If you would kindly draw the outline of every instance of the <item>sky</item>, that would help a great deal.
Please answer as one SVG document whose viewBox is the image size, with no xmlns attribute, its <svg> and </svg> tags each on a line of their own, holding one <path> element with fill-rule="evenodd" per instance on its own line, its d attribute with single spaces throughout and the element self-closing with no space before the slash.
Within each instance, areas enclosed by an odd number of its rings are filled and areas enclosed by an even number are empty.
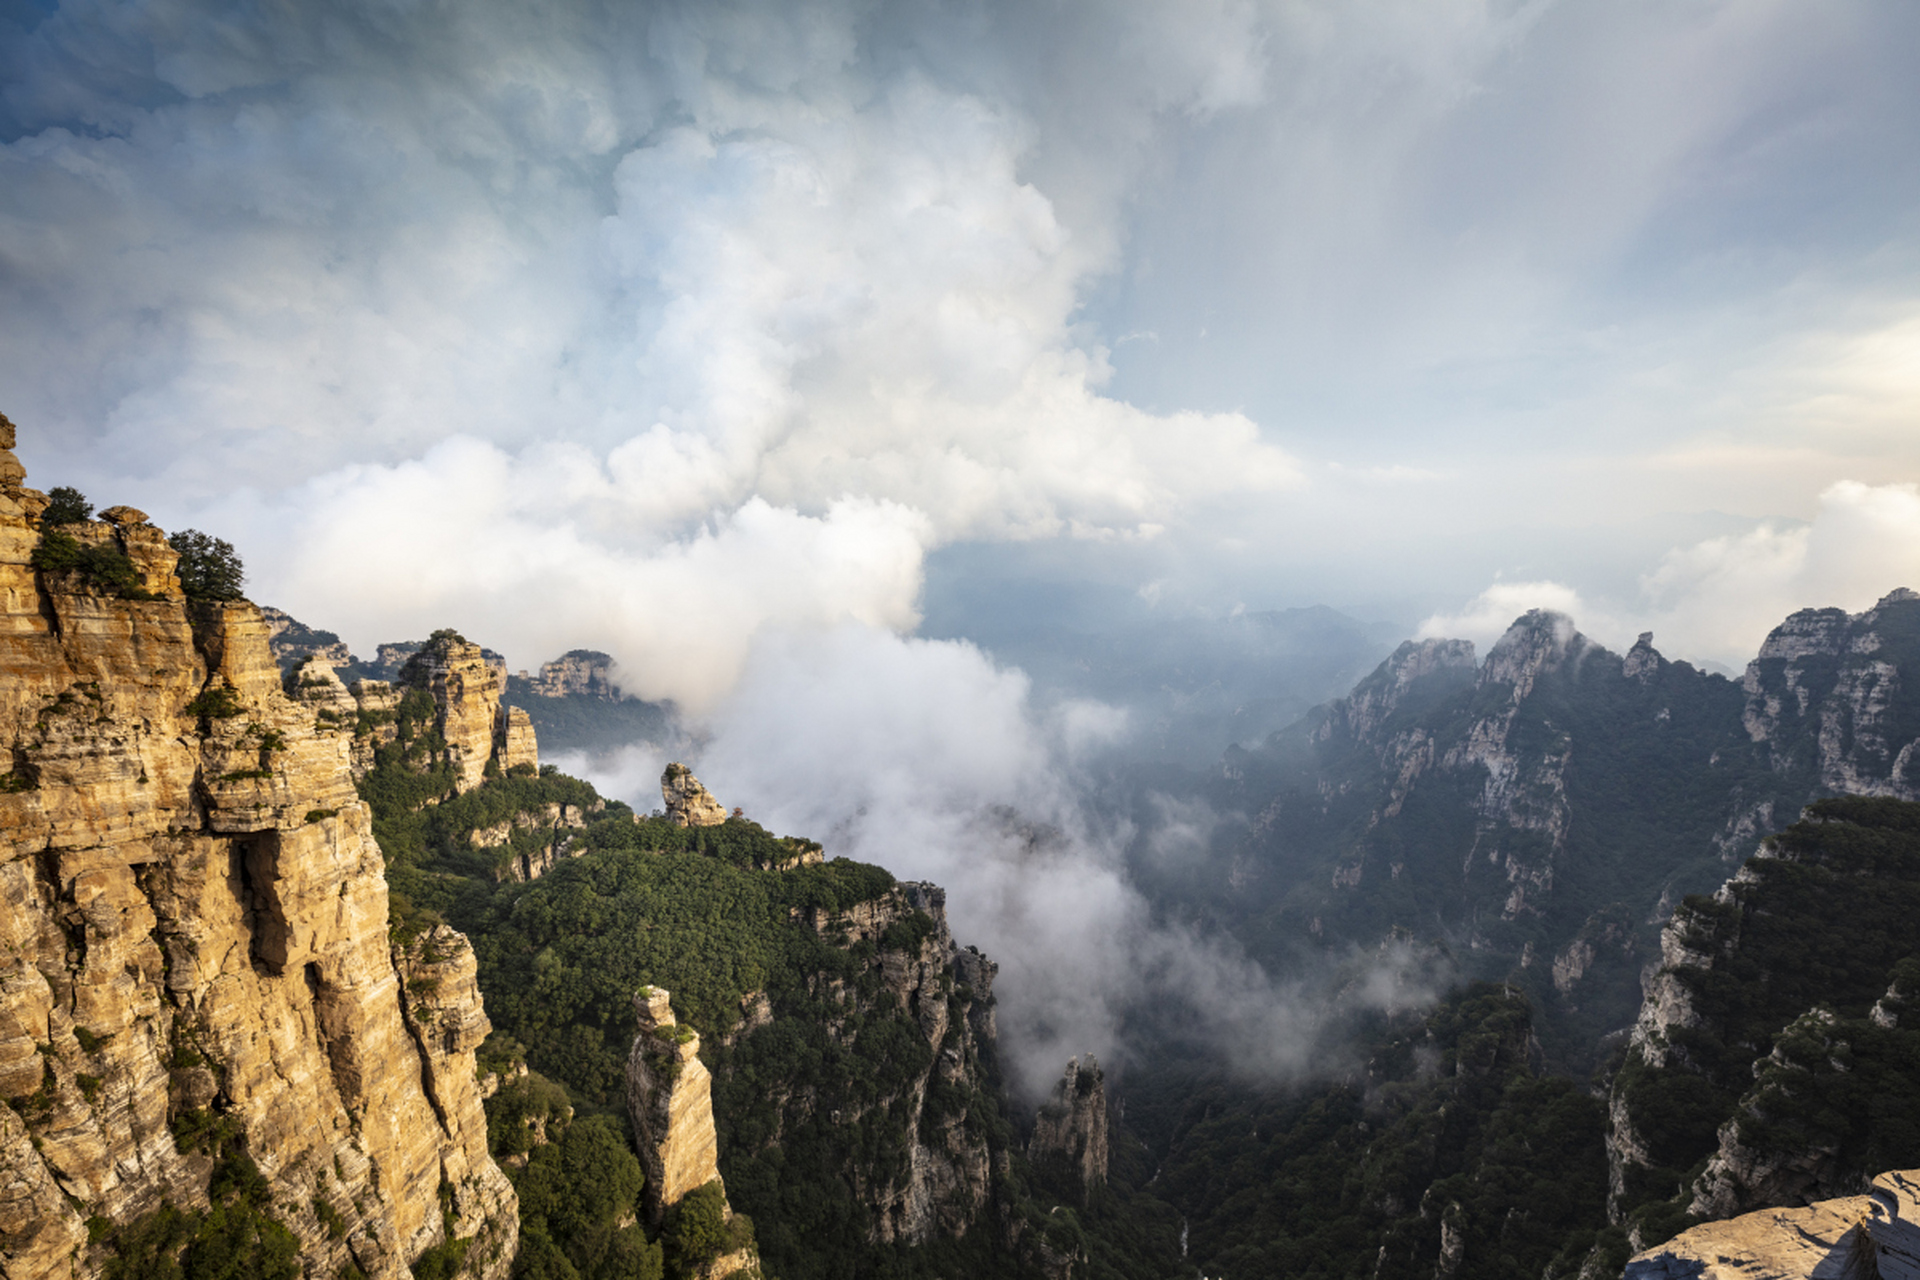
<svg viewBox="0 0 1920 1280">
<path fill-rule="evenodd" d="M 936 720 L 973 698 L 1013 698 L 984 740 L 1036 752 L 1037 798 L 1072 792 L 1074 732 L 1125 733 L 1108 711 L 1040 706 L 1019 675 L 962 643 L 915 636 L 947 557 L 1013 586 L 1037 572 L 1109 584 L 1171 617 L 1314 605 L 1486 645 L 1524 608 L 1557 606 L 1616 649 L 1650 628 L 1664 653 L 1738 669 L 1787 611 L 1834 604 L 1857 611 L 1920 574 L 1920 9 L 1900 3 L 1643 0 L 945 0 L 704 3 L 0 0 L 0 396 L 32 478 L 229 538 L 245 556 L 255 597 L 344 635 L 357 650 L 451 624 L 527 667 L 576 646 L 613 652 L 629 687 L 706 722 L 716 767 L 796 817 L 843 825 L 862 786 L 822 809 L 765 748 L 804 684 L 861 707 L 867 680 L 938 688 Z M 877 708 L 839 724 L 851 767 L 882 767 L 920 730 Z M 893 792 L 979 819 L 995 787 L 927 778 Z M 1088 832 L 1077 867 L 1111 867 Z"/>
</svg>

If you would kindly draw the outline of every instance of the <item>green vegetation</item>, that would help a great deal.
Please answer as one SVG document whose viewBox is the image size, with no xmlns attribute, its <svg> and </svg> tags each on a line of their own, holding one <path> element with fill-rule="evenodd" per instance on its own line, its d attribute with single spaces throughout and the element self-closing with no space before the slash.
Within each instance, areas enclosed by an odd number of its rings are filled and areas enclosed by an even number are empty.
<svg viewBox="0 0 1920 1280">
<path fill-rule="evenodd" d="M 1483 768 L 1443 764 L 1484 717 L 1508 715 L 1513 689 L 1502 683 L 1481 684 L 1473 667 L 1441 668 L 1396 691 L 1393 711 L 1357 737 L 1347 719 L 1330 711 L 1253 751 L 1230 751 L 1215 805 L 1262 816 L 1249 833 L 1216 850 L 1218 864 L 1202 875 L 1183 862 L 1177 875 L 1146 859 L 1134 868 L 1152 898 L 1212 914 L 1275 973 L 1296 967 L 1305 938 L 1320 952 L 1372 945 L 1398 927 L 1422 937 L 1471 931 L 1477 944 L 1459 957 L 1469 978 L 1512 982 L 1526 989 L 1547 1063 L 1581 1077 L 1599 1066 L 1601 1037 L 1634 1021 L 1640 1001 L 1639 970 L 1656 950 L 1662 900 L 1714 889 L 1727 873 L 1717 845 L 1731 795 L 1753 805 L 1784 789 L 1741 725 L 1745 696 L 1739 685 L 1678 662 L 1629 678 L 1618 661 L 1578 653 L 1539 676 L 1507 726 L 1505 751 L 1517 761 L 1508 796 L 1516 821 L 1485 820 L 1488 775 Z M 1553 987 L 1551 963 L 1522 964 L 1523 957 L 1557 956 L 1579 937 L 1594 948 L 1573 1000 Z M 1431 741 L 1432 766 L 1415 771 L 1404 795 L 1399 766 L 1382 768 L 1386 743 Z M 1386 699 L 1394 678 L 1383 668 L 1356 687 L 1353 697 Z M 1255 869 L 1254 881 L 1228 875 L 1235 866 Z M 1539 886 L 1524 878 L 1536 868 L 1551 871 Z M 1552 818 L 1567 814 L 1556 844 Z M 1509 909 L 1518 883 L 1525 907 Z M 1781 813 L 1798 805 L 1781 796 Z"/>
<path fill-rule="evenodd" d="M 578 694 L 550 698 L 533 692 L 531 681 L 519 676 L 509 676 L 503 702 L 526 711 L 544 751 L 607 751 L 635 742 L 664 740 L 670 725 L 670 711 L 662 704 L 627 698 L 616 701 Z"/>
<path fill-rule="evenodd" d="M 244 712 L 245 707 L 237 691 L 225 684 L 209 686 L 188 703 L 184 710 L 186 714 L 209 719 L 224 719 L 236 717 Z"/>
<path fill-rule="evenodd" d="M 117 1229 L 101 1218 L 89 1222 L 89 1244 L 105 1254 L 101 1273 L 106 1280 L 297 1280 L 301 1275 L 297 1237 L 271 1213 L 270 1184 L 237 1142 L 237 1125 L 224 1118 L 193 1112 L 194 1118 L 174 1129 L 182 1150 L 210 1150 L 218 1157 L 209 1187 L 209 1209 L 185 1211 L 166 1204 Z"/>
<path fill-rule="evenodd" d="M 89 586 L 130 600 L 154 600 L 162 597 L 143 588 L 141 576 L 127 555 L 116 546 L 83 544 L 59 528 L 47 526 L 30 557 L 31 567 L 46 573 L 75 573 Z"/>
<path fill-rule="evenodd" d="M 1675 971 L 1700 1021 L 1672 1033 L 1666 1063 L 1656 1066 L 1637 1053 L 1628 1054 L 1613 1083 L 1650 1155 L 1649 1165 L 1629 1168 L 1622 1207 L 1647 1243 L 1657 1243 L 1693 1223 L 1685 1208 L 1727 1121 L 1734 1121 L 1739 1142 L 1762 1161 L 1818 1150 L 1832 1152 L 1821 1173 L 1807 1176 L 1805 1199 L 1844 1194 L 1878 1171 L 1920 1163 L 1920 1017 L 1900 1026 L 1907 999 L 1920 989 L 1920 954 L 1910 925 L 1920 906 L 1920 805 L 1889 799 L 1835 798 L 1810 805 L 1806 819 L 1770 839 L 1721 898 L 1687 898 L 1674 919 L 1690 952 L 1711 958 L 1711 965 L 1685 964 Z M 1868 1016 L 1881 1001 L 1890 1026 Z"/>
<path fill-rule="evenodd" d="M 40 516 L 42 526 L 87 522 L 92 518 L 93 504 L 78 490 L 70 486 L 57 486 L 48 493 L 48 504 Z"/>
<path fill-rule="evenodd" d="M 244 566 L 233 546 L 225 540 L 191 529 L 185 529 L 168 536 L 168 544 L 180 556 L 176 571 L 183 591 L 189 599 L 220 601 L 243 599 Z"/>
<path fill-rule="evenodd" d="M 1130 1093 L 1144 1124 L 1171 1148 L 1160 1178 L 1164 1196 L 1191 1221 L 1190 1251 L 1206 1275 L 1238 1279 L 1282 1275 L 1307 1280 L 1368 1276 L 1407 1280 L 1434 1275 L 1445 1235 L 1459 1252 L 1456 1275 L 1497 1280 L 1531 1280 L 1575 1268 L 1605 1214 L 1604 1103 L 1567 1079 L 1537 1075 L 1529 1063 L 1531 1012 L 1524 996 L 1503 986 L 1478 984 L 1373 1044 L 1364 1073 L 1335 1085 L 1255 1093 L 1179 1072 L 1136 1083 Z"/>
<path fill-rule="evenodd" d="M 876 1186 L 905 1175 L 913 1084 L 934 1056 L 914 1015 L 883 996 L 880 958 L 892 950 L 918 953 L 934 922 L 912 912 L 880 940 L 851 945 L 844 929 L 816 930 L 811 922 L 890 892 L 895 881 L 885 870 L 840 859 L 781 873 L 766 870 L 818 845 L 774 835 L 746 819 L 690 830 L 601 801 L 589 785 L 549 770 L 490 777 L 470 793 L 453 796 L 451 776 L 440 766 L 431 698 L 411 690 L 393 714 L 396 733 L 361 786 L 390 868 L 393 937 L 402 946 L 444 918 L 472 939 L 495 1035 L 481 1053 L 496 1070 L 524 1058 L 532 1069 L 489 1100 L 489 1141 L 520 1189 L 524 1242 L 516 1275 L 547 1277 L 684 1275 L 715 1243 L 699 1199 L 656 1238 L 625 1222 L 643 1185 L 625 1121 L 625 1066 L 635 1032 L 633 995 L 644 986 L 670 988 L 686 1037 L 698 1030 L 715 1083 L 724 1169 L 741 1180 L 717 1247 L 730 1250 L 769 1230 L 768 1270 L 783 1277 L 922 1275 L 926 1251 L 869 1245 L 870 1214 L 854 1205 L 853 1185 Z M 501 879 L 505 860 L 554 839 L 548 816 L 557 804 L 583 819 L 566 857 L 531 884 Z M 937 1104 L 1012 1145 L 996 1091 L 942 1088 Z M 795 1223 L 782 1168 L 819 1170 L 812 1188 L 839 1208 L 824 1217 Z M 772 1026 L 728 1049 L 749 992 L 765 992 L 777 1015 Z M 786 1098 L 765 1087 L 776 1078 L 819 1093 L 810 1107 L 779 1119 Z M 983 1275 L 1004 1274 L 981 1231 L 968 1249 Z M 474 832 L 505 829 L 506 846 L 475 847 Z M 865 1114 L 841 1128 L 829 1116 L 858 1108 Z M 965 1004 L 954 996 L 950 1018 L 965 1018 Z"/>
</svg>

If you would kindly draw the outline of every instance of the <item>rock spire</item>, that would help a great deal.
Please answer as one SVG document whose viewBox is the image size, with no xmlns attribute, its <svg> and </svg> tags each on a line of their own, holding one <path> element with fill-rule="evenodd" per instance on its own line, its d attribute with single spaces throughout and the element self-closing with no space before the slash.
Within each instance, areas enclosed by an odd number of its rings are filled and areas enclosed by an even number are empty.
<svg viewBox="0 0 1920 1280">
<path fill-rule="evenodd" d="M 637 1030 L 627 1066 L 628 1101 L 640 1155 L 647 1174 L 646 1198 L 649 1212 L 656 1225 L 687 1194 L 720 1177 L 708 1070 L 698 1057 L 699 1036 L 691 1027 L 677 1023 L 667 990 L 648 986 L 634 996 Z"/>
<path fill-rule="evenodd" d="M 1028 1151 L 1035 1166 L 1063 1168 L 1076 1179 L 1083 1192 L 1107 1181 L 1109 1155 L 1109 1123 L 1102 1072 L 1091 1052 L 1068 1063 L 1048 1102 L 1040 1110 Z"/>
<path fill-rule="evenodd" d="M 669 763 L 663 774 L 661 784 L 667 819 L 676 825 L 686 827 L 719 825 L 727 819 L 727 811 L 682 763 Z"/>
</svg>

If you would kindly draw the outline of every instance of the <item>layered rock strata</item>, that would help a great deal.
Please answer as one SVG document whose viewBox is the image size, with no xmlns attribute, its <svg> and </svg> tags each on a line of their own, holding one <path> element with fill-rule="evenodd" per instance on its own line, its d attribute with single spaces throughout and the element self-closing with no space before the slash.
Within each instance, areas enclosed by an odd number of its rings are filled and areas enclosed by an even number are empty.
<svg viewBox="0 0 1920 1280">
<path fill-rule="evenodd" d="M 306 652 L 289 664 L 284 687 L 288 696 L 311 707 L 321 728 L 346 730 L 352 737 L 350 761 L 355 781 L 374 768 L 376 750 L 396 740 L 395 714 L 408 689 L 423 689 L 434 701 L 434 727 L 444 744 L 435 758 L 420 763 L 448 765 L 455 793 L 471 790 L 483 781 L 490 766 L 504 773 L 517 768 L 539 768 L 537 734 L 526 711 L 502 705 L 503 680 L 484 650 L 450 633 L 441 633 L 413 651 L 400 673 L 400 684 L 365 678 L 346 685 L 334 670 L 342 662 L 329 652 Z"/>
<path fill-rule="evenodd" d="M 663 774 L 661 784 L 666 818 L 681 828 L 724 824 L 728 816 L 726 810 L 684 765 L 670 762 Z"/>
<path fill-rule="evenodd" d="M 487 1026 L 462 940 L 436 938 L 436 958 L 407 961 L 435 979 L 433 1002 L 403 989 L 389 945 L 383 862 L 352 780 L 348 738 L 316 727 L 314 710 L 284 695 L 261 613 L 247 602 L 187 603 L 173 574 L 175 558 L 158 529 L 127 519 L 61 526 L 79 544 L 119 550 L 136 569 L 141 599 L 126 598 L 77 572 L 35 573 L 28 560 L 39 538 L 11 451 L 0 450 L 0 577 L 0 740 L 11 768 L 0 779 L 0 1264 L 7 1277 L 99 1275 L 113 1232 L 164 1203 L 205 1208 L 214 1156 L 174 1137 L 217 1125 L 255 1161 L 272 1189 L 271 1211 L 297 1236 L 308 1273 L 402 1278 L 424 1251 L 452 1235 L 472 1238 L 470 1271 L 489 1278 L 507 1274 L 517 1233 L 514 1191 L 489 1157 L 471 1050 Z"/>
<path fill-rule="evenodd" d="M 554 661 L 542 665 L 537 676 L 528 677 L 532 692 L 543 697 L 586 697 L 606 701 L 618 701 L 625 696 L 613 677 L 613 660 L 609 654 L 591 650 L 573 650 Z"/>
<path fill-rule="evenodd" d="M 1805 610 L 1792 615 L 1769 635 L 1743 678 L 1748 699 L 1744 723 L 1750 737 L 1768 750 L 1776 772 L 1808 775 L 1820 792 L 1920 799 L 1920 768 L 1914 757 L 1920 746 L 1920 717 L 1916 717 L 1912 677 L 1902 669 L 1914 656 L 1914 625 L 1920 618 L 1920 594 L 1904 589 L 1891 592 L 1870 609 L 1854 616 L 1837 609 Z"/>
<path fill-rule="evenodd" d="M 498 747 L 504 753 L 510 731 L 500 703 L 505 680 L 501 669 L 489 663 L 481 648 L 449 632 L 440 632 L 409 659 L 401 671 L 399 683 L 429 691 L 436 705 L 436 729 L 444 741 L 444 758 L 454 771 L 456 791 L 465 792 L 479 786 Z M 532 729 L 522 712 L 522 741 L 531 742 Z"/>
<path fill-rule="evenodd" d="M 713 1118 L 710 1074 L 698 1056 L 700 1040 L 694 1029 L 676 1022 L 668 991 L 648 986 L 634 996 L 637 1028 L 627 1067 L 627 1096 L 639 1153 L 647 1174 L 646 1197 L 649 1213 L 656 1224 L 691 1191 L 719 1179 L 717 1138 Z"/>
</svg>

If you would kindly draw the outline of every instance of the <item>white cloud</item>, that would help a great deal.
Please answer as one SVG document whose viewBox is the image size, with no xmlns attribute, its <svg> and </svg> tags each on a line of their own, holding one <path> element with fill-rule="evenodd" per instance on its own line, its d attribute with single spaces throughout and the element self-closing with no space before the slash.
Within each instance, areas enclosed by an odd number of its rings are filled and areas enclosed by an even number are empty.
<svg viewBox="0 0 1920 1280">
<path fill-rule="evenodd" d="M 1765 522 L 1744 535 L 1712 539 L 1671 553 L 1643 581 L 1650 603 L 1649 622 L 1664 653 L 1698 656 L 1743 667 L 1768 631 L 1794 610 L 1812 607 L 1839 607 L 1856 613 L 1895 588 L 1920 586 L 1920 488 L 1912 484 L 1871 485 L 1845 480 L 1823 491 L 1818 512 L 1812 522 L 1794 527 Z"/>
<path fill-rule="evenodd" d="M 1045 1092 L 1069 1056 L 1090 1050 L 1109 1060 L 1126 1052 L 1122 1015 L 1149 1005 L 1180 1010 L 1237 1071 L 1273 1080 L 1313 1070 L 1320 1006 L 1303 984 L 1279 985 L 1228 941 L 1155 920 L 1123 870 L 1121 846 L 1130 833 L 1098 830 L 1081 810 L 1082 783 L 1071 763 L 1072 742 L 1088 723 L 1115 722 L 1087 703 L 1071 709 L 1064 735 L 1031 705 L 1025 675 L 999 668 L 971 644 L 904 639 L 881 631 L 849 626 L 804 636 L 769 636 L 756 648 L 734 693 L 711 717 L 696 771 L 718 798 L 775 830 L 808 833 L 836 854 L 881 864 L 904 879 L 928 879 L 947 887 L 953 932 L 1002 964 L 999 1022 L 1018 1086 L 1030 1096 Z M 1355 967 L 1379 978 L 1360 998 L 1373 1003 L 1413 1003 L 1427 995 L 1414 957 L 1368 958 Z M 1155 846 L 1163 862 L 1189 855 L 1204 833 L 1188 821 Z"/>
<path fill-rule="evenodd" d="M 1497 582 L 1480 593 L 1458 614 L 1436 613 L 1422 622 L 1416 631 L 1415 638 L 1463 638 L 1473 641 L 1478 652 L 1483 655 L 1520 615 L 1534 609 L 1545 609 L 1571 616 L 1584 627 L 1583 615 L 1587 612 L 1577 592 L 1571 587 L 1552 581 Z"/>
<path fill-rule="evenodd" d="M 1076 234 L 1021 170 L 1034 141 L 1029 118 L 905 57 L 882 67 L 862 55 L 863 5 L 651 7 L 597 18 L 575 5 L 472 5 L 436 16 L 341 6 L 269 13 L 178 1 L 130 12 L 78 2 L 47 18 L 16 53 L 15 114 L 45 125 L 0 148 L 0 205 L 10 231 L 0 289 L 0 372 L 37 478 L 102 485 L 172 525 L 211 525 L 242 548 L 271 602 L 349 631 L 357 644 L 451 622 L 488 635 L 526 663 L 578 642 L 607 648 L 654 694 L 700 703 L 724 689 L 757 628 L 856 621 L 909 629 L 925 551 L 958 538 L 1151 538 L 1191 507 L 1222 493 L 1269 493 L 1298 483 L 1295 465 L 1238 413 L 1148 412 L 1102 394 L 1107 356 L 1075 320 L 1087 281 L 1110 266 L 1113 236 Z M 1218 40 L 1157 71 L 1164 106 L 1204 112 L 1249 99 L 1258 76 Z"/>
<path fill-rule="evenodd" d="M 1639 596 L 1629 600 L 1586 599 L 1572 587 L 1553 581 L 1494 583 L 1457 614 L 1434 614 L 1419 626 L 1417 637 L 1468 637 L 1482 653 L 1516 617 L 1534 607 L 1572 615 L 1582 632 L 1620 651 L 1640 630 L 1653 631 L 1656 647 L 1667 657 L 1712 662 L 1739 670 L 1751 659 L 1769 631 L 1791 613 L 1806 608 L 1837 607 L 1858 613 L 1897 587 L 1920 588 L 1920 486 L 1842 481 L 1824 490 L 1814 519 L 1806 523 L 1760 522 L 1744 533 L 1713 538 L 1670 551 L 1641 579 Z"/>
</svg>

